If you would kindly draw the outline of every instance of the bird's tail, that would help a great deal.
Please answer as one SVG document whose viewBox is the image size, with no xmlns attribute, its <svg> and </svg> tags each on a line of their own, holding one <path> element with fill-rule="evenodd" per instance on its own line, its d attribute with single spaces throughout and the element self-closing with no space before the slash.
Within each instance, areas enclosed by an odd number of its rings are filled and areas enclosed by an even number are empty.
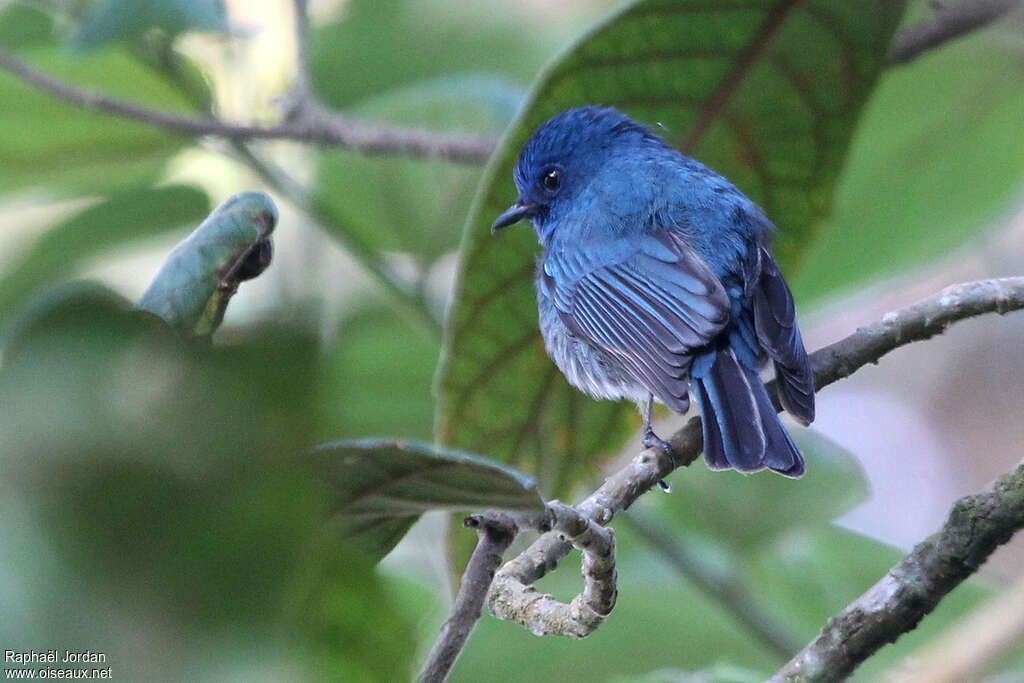
<svg viewBox="0 0 1024 683">
<path fill-rule="evenodd" d="M 692 375 L 703 418 L 704 453 L 708 465 L 712 470 L 735 469 L 742 472 L 753 472 L 767 467 L 785 476 L 795 478 L 804 475 L 805 465 L 801 453 L 781 423 L 765 387 L 757 373 L 739 362 L 731 349 L 726 347 L 695 358 Z"/>
</svg>

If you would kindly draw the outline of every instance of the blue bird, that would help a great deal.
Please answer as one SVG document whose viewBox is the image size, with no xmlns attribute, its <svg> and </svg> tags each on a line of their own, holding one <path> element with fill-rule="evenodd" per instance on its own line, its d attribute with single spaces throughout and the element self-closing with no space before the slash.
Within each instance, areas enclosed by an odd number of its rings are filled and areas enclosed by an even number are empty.
<svg viewBox="0 0 1024 683">
<path fill-rule="evenodd" d="M 806 426 L 814 419 L 814 378 L 797 323 L 793 297 L 771 253 L 770 241 L 774 226 L 751 200 L 724 178 L 666 144 L 660 136 L 612 108 L 586 107 L 568 110 L 543 123 L 523 148 L 513 175 L 520 199 L 494 222 L 492 232 L 531 218 L 543 250 L 536 273 L 540 327 L 548 353 L 571 384 L 594 398 L 635 401 L 645 411 L 644 444 L 673 456 L 670 445 L 656 436 L 650 424 L 654 400 L 683 415 L 688 409 L 691 386 L 702 411 L 705 458 L 710 468 L 753 472 L 767 467 L 788 477 L 800 477 L 806 468 L 801 453 L 783 427 L 757 371 L 770 359 L 774 364 L 780 401 L 785 409 Z"/>
</svg>

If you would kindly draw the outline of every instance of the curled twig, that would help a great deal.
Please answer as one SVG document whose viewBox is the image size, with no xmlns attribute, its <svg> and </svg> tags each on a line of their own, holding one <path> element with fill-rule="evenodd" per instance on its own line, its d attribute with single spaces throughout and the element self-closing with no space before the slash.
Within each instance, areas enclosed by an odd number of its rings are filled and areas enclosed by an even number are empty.
<svg viewBox="0 0 1024 683">
<path fill-rule="evenodd" d="M 553 595 L 541 593 L 530 585 L 535 579 L 528 563 L 515 564 L 511 562 L 493 584 L 488 599 L 491 610 L 497 617 L 521 623 L 536 635 L 558 635 L 582 638 L 597 629 L 614 607 L 617 595 L 617 575 L 615 567 L 615 543 L 613 529 L 601 527 L 574 508 L 553 500 L 548 506 L 554 517 L 554 534 L 582 552 L 583 591 L 568 603 L 559 602 Z M 522 590 L 529 594 L 530 600 L 506 600 L 505 595 L 516 596 Z M 517 567 L 521 567 L 526 573 L 517 573 Z"/>
</svg>

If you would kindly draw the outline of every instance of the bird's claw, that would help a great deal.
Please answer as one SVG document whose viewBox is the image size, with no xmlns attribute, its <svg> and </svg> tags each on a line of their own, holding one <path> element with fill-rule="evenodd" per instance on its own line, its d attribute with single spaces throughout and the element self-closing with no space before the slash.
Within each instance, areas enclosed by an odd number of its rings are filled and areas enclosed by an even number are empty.
<svg viewBox="0 0 1024 683">
<path fill-rule="evenodd" d="M 656 448 L 662 452 L 668 458 L 675 468 L 678 462 L 673 448 L 668 442 L 658 437 L 649 426 L 644 432 L 642 438 L 642 444 L 645 449 Z M 671 488 L 663 479 L 658 481 L 658 485 L 664 492 L 671 492 Z"/>
<path fill-rule="evenodd" d="M 648 429 L 643 433 L 642 440 L 642 444 L 645 449 L 656 448 L 669 458 L 674 467 L 677 465 L 677 457 L 671 444 L 657 436 L 652 429 Z"/>
</svg>

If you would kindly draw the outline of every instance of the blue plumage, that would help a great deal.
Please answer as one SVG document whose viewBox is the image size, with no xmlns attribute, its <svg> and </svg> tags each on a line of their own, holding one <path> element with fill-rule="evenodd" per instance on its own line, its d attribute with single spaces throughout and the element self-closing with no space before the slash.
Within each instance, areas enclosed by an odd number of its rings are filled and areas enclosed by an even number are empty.
<svg viewBox="0 0 1024 683">
<path fill-rule="evenodd" d="M 650 429 L 650 405 L 655 399 L 679 414 L 688 411 L 691 387 L 703 411 L 705 458 L 711 468 L 752 472 L 766 467 L 794 478 L 804 473 L 804 459 L 779 421 L 758 371 L 770 358 L 774 363 L 782 405 L 805 425 L 814 418 L 813 376 L 797 323 L 792 296 L 772 256 L 769 245 L 773 226 L 758 208 L 726 179 L 668 146 L 659 136 L 613 109 L 587 107 L 565 111 L 543 124 L 524 147 L 514 173 L 520 200 L 494 222 L 494 231 L 529 217 L 544 248 L 536 276 L 541 331 L 550 356 L 571 384 L 595 398 L 627 399 L 648 405 L 644 444 L 669 448 Z"/>
</svg>

